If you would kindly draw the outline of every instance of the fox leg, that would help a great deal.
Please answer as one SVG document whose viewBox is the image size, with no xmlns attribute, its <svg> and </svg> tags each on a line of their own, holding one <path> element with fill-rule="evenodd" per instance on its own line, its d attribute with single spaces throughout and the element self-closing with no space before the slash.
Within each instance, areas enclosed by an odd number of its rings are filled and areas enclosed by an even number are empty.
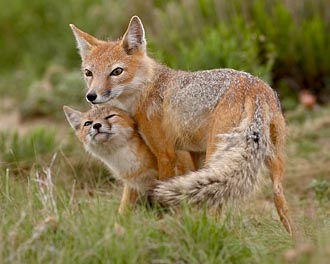
<svg viewBox="0 0 330 264">
<path fill-rule="evenodd" d="M 152 119 L 148 119 L 144 111 L 138 111 L 135 115 L 138 125 L 138 129 L 146 143 L 157 159 L 158 169 L 158 180 L 165 180 L 176 175 L 176 167 L 177 159 L 174 144 L 165 136 L 165 132 L 162 128 L 162 123 L 160 118 L 154 116 Z"/>
<path fill-rule="evenodd" d="M 197 170 L 203 167 L 205 162 L 205 153 L 203 152 L 190 152 L 191 157 L 194 167 L 195 170 Z"/>
<path fill-rule="evenodd" d="M 281 221 L 287 232 L 293 235 L 294 229 L 293 231 L 294 226 L 291 219 L 289 215 L 289 210 L 287 202 L 284 195 L 282 182 L 283 182 L 284 175 L 285 169 L 284 152 L 283 148 L 285 143 L 285 124 L 282 116 L 277 118 L 276 122 L 271 123 L 270 128 L 270 134 L 272 142 L 274 146 L 274 156 L 267 161 L 267 164 L 270 171 L 270 175 L 272 180 L 274 199 L 275 206 Z"/>
<path fill-rule="evenodd" d="M 171 150 L 169 150 L 165 151 L 157 152 L 156 156 L 157 158 L 159 174 L 159 180 L 165 180 L 176 175 L 176 156 L 175 152 Z"/>
<path fill-rule="evenodd" d="M 293 226 L 292 221 L 289 215 L 289 210 L 287 202 L 284 195 L 282 181 L 283 183 L 284 169 L 284 162 L 283 157 L 279 156 L 275 157 L 269 161 L 269 167 L 272 180 L 273 187 L 274 201 L 278 214 L 283 225 L 288 232 L 292 235 L 293 235 Z"/>
<path fill-rule="evenodd" d="M 137 199 L 138 195 L 138 192 L 135 190 L 131 188 L 125 184 L 124 183 L 124 187 L 122 196 L 118 212 L 120 213 L 118 214 L 123 214 L 129 206 L 135 203 Z"/>
<path fill-rule="evenodd" d="M 195 169 L 192 157 L 190 153 L 191 152 L 186 151 L 178 150 L 176 152 L 177 161 L 176 159 L 176 175 L 183 175 L 190 171 L 194 171 Z"/>
</svg>

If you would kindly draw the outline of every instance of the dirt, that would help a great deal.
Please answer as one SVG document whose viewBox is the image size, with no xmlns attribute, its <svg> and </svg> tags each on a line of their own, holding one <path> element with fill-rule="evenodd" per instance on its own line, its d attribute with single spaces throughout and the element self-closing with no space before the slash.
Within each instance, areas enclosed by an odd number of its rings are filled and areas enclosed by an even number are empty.
<svg viewBox="0 0 330 264">
<path fill-rule="evenodd" d="M 63 122 L 59 123 L 60 122 L 55 122 L 50 118 L 42 117 L 44 118 L 38 118 L 30 119 L 25 121 L 21 119 L 19 108 L 16 101 L 10 98 L 5 97 L 0 99 L 0 132 L 5 131 L 13 132 L 17 132 L 20 134 L 24 134 L 36 127 L 46 127 L 50 129 L 55 129 L 60 131 L 58 132 L 66 132 L 68 127 L 65 122 L 63 117 Z"/>
</svg>

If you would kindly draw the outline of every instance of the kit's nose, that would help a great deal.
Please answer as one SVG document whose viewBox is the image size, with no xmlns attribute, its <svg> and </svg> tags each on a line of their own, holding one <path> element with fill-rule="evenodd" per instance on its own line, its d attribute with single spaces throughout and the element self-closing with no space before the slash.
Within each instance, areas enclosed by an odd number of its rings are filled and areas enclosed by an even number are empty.
<svg viewBox="0 0 330 264">
<path fill-rule="evenodd" d="M 97 129 L 101 128 L 102 125 L 99 123 L 95 123 L 93 126 L 94 129 L 99 130 Z"/>
</svg>

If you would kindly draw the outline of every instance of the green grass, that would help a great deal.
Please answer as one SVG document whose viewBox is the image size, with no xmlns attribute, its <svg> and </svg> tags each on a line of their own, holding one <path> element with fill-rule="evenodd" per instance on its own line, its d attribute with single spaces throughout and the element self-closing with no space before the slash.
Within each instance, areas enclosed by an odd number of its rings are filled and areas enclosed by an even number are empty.
<svg viewBox="0 0 330 264">
<path fill-rule="evenodd" d="M 18 132 L 12 133 L 4 132 L 0 134 L 1 137 L 0 148 L 2 159 L 6 164 L 11 163 L 18 163 L 22 161 L 26 162 L 30 162 L 36 159 L 38 156 L 52 152 L 55 150 L 55 130 L 48 131 L 44 128 L 35 128 L 23 137 L 19 136 Z M 19 167 L 20 163 L 15 166 Z"/>
<path fill-rule="evenodd" d="M 281 246 L 268 250 L 259 251 L 260 246 L 246 234 L 245 226 L 236 226 L 227 219 L 219 221 L 211 217 L 204 212 L 190 212 L 186 210 L 175 216 L 166 215 L 162 220 L 153 212 L 138 208 L 125 217 L 119 218 L 116 211 L 118 205 L 116 197 L 108 193 L 98 192 L 89 198 L 87 194 L 72 198 L 72 193 L 54 189 L 56 209 L 43 204 L 38 193 L 40 187 L 32 179 L 26 187 L 21 186 L 16 189 L 21 195 L 16 194 L 12 188 L 15 182 L 4 183 L 9 185 L 9 189 L 3 196 L 1 200 L 2 205 L 1 234 L 2 238 L 1 253 L 6 263 L 22 262 L 27 263 L 152 263 L 252 263 L 267 258 L 271 259 L 281 252 Z M 291 241 L 283 230 L 276 230 L 282 235 L 279 239 L 286 244 L 290 245 Z M 115 222 L 120 223 L 125 230 L 123 234 L 118 234 L 115 229 Z M 261 243 L 264 248 L 268 242 L 265 240 Z M 252 232 L 258 232 L 254 226 Z"/>
<path fill-rule="evenodd" d="M 285 192 L 292 209 L 292 213 L 299 229 L 297 240 L 293 241 L 280 224 L 272 202 L 271 186 L 269 180 L 258 193 L 239 206 L 228 205 L 220 219 L 212 216 L 203 210 L 184 208 L 175 214 L 159 213 L 159 209 L 148 209 L 141 203 L 125 216 L 119 217 L 117 211 L 120 199 L 121 184 L 112 180 L 104 166 L 87 155 L 64 119 L 58 124 L 64 132 L 59 135 L 50 130 L 39 128 L 33 129 L 24 134 L 12 132 L 1 132 L 0 209 L 0 255 L 2 263 L 284 263 L 326 263 L 330 255 L 330 221 L 329 192 L 330 188 L 329 165 L 330 108 L 326 107 L 310 112 L 301 109 L 287 114 L 288 123 L 287 170 L 285 185 Z"/>
</svg>

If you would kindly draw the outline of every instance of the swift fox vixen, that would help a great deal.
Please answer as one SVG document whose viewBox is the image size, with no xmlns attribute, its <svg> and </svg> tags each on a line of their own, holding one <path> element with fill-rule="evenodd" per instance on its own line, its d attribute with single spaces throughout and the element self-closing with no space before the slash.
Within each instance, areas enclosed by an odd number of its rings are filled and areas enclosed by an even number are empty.
<svg viewBox="0 0 330 264">
<path fill-rule="evenodd" d="M 211 207 L 219 207 L 226 201 L 244 197 L 254 190 L 260 176 L 261 168 L 265 165 L 269 168 L 273 186 L 274 200 L 278 214 L 286 230 L 291 233 L 292 227 L 282 185 L 285 166 L 284 161 L 285 123 L 276 93 L 263 81 L 247 73 L 230 69 L 217 69 L 193 72 L 177 71 L 158 63 L 147 55 L 145 32 L 139 17 L 133 16 L 122 39 L 115 41 L 102 41 L 86 33 L 71 25 L 82 60 L 82 69 L 88 89 L 86 97 L 91 104 L 109 103 L 129 111 L 137 121 L 138 129 L 146 143 L 157 158 L 160 180 L 167 180 L 158 183 L 153 193 L 155 199 L 166 205 L 177 205 L 183 200 L 193 204 L 205 203 Z M 177 149 L 190 152 L 197 168 L 204 156 L 204 165 L 196 171 L 169 179 L 175 175 Z"/>
<path fill-rule="evenodd" d="M 135 128 L 135 123 L 131 118 L 128 113 L 114 107 L 104 106 L 92 108 L 88 111 L 83 113 L 64 105 L 63 109 L 67 119 L 70 124 L 75 131 L 77 136 L 82 143 L 87 151 L 106 164 L 109 169 L 113 172 L 115 177 L 118 178 L 124 182 L 124 187 L 121 201 L 119 209 L 120 214 L 124 212 L 128 206 L 136 201 L 139 193 L 144 193 L 153 187 L 158 174 L 156 158 L 145 144 Z"/>
</svg>

